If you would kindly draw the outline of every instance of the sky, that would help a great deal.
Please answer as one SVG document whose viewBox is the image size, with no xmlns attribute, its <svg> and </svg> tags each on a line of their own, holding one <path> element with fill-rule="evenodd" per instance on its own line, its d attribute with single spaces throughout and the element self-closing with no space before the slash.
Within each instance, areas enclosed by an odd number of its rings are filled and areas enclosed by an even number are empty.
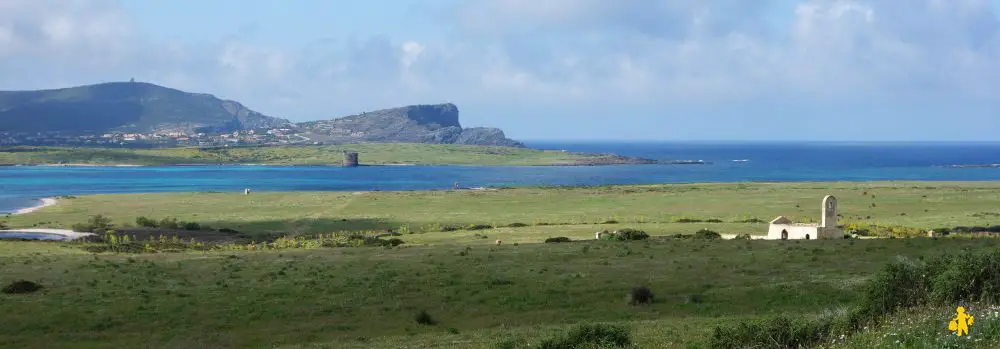
<svg viewBox="0 0 1000 349">
<path fill-rule="evenodd" d="M 897 141 L 997 141 L 1000 129 L 1000 0 L 344 0 L 0 0 L 0 90 L 46 89 L 114 81 L 137 80 L 234 100 L 263 113 L 296 121 L 323 119 L 411 104 L 456 103 L 463 127 L 498 127 L 518 140 Z"/>
</svg>

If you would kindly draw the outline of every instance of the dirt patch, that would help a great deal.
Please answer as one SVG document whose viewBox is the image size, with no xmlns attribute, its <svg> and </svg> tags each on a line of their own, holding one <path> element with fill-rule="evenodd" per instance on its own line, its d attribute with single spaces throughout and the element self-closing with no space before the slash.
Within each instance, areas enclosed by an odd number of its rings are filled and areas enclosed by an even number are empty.
<svg viewBox="0 0 1000 349">
<path fill-rule="evenodd" d="M 22 294 L 33 293 L 43 288 L 43 286 L 34 282 L 25 280 L 20 280 L 11 283 L 4 287 L 0 292 L 7 294 Z"/>
</svg>

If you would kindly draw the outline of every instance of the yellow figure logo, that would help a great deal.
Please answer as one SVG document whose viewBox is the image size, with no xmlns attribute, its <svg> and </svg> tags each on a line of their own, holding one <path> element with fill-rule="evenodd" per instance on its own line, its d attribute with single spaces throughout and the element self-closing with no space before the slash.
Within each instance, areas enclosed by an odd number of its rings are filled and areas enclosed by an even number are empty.
<svg viewBox="0 0 1000 349">
<path fill-rule="evenodd" d="M 956 309 L 957 314 L 955 318 L 951 320 L 948 326 L 949 330 L 956 333 L 957 337 L 958 336 L 968 335 L 969 331 L 969 327 L 974 323 L 974 317 L 970 314 L 965 313 L 964 307 L 960 306 Z"/>
</svg>

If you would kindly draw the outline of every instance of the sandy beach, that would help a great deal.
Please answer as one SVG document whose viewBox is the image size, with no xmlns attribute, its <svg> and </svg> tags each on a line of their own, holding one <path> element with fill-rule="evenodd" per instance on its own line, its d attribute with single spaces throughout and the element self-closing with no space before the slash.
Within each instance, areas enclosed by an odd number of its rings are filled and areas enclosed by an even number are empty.
<svg viewBox="0 0 1000 349">
<path fill-rule="evenodd" d="M 66 229 L 56 229 L 34 228 L 17 228 L 19 229 L 4 230 L 0 230 L 0 235 L 10 233 L 44 234 L 61 236 L 65 240 L 72 240 L 96 234 L 76 232 Z"/>
<path fill-rule="evenodd" d="M 12 213 L 12 215 L 16 215 L 25 214 L 37 211 L 45 207 L 56 205 L 59 202 L 54 198 L 44 198 L 40 200 L 40 204 L 36 206 L 31 207 L 17 210 Z"/>
</svg>

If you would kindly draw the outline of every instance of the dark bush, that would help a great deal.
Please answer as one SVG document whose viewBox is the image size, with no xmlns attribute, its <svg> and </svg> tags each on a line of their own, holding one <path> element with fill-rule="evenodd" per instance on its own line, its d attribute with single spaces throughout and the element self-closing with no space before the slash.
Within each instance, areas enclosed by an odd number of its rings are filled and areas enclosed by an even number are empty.
<svg viewBox="0 0 1000 349">
<path fill-rule="evenodd" d="M 768 223 L 764 220 L 759 218 L 753 217 L 752 218 L 748 218 L 738 222 L 742 223 Z"/>
<path fill-rule="evenodd" d="M 831 326 L 829 321 L 821 320 L 793 319 L 782 316 L 772 318 L 748 321 L 732 326 L 716 326 L 707 343 L 709 349 L 751 348 L 806 348 L 814 346 L 828 336 Z"/>
<path fill-rule="evenodd" d="M 703 220 L 691 218 L 680 218 L 675 220 L 676 223 L 699 223 L 703 222 Z"/>
<path fill-rule="evenodd" d="M 570 242 L 571 240 L 570 238 L 566 237 L 550 237 L 552 238 L 548 238 L 543 242 L 548 243 L 559 243 Z"/>
<path fill-rule="evenodd" d="M 602 222 L 601 224 L 616 224 L 620 223 L 616 220 L 612 220 L 607 220 Z"/>
<path fill-rule="evenodd" d="M 442 226 L 441 228 L 441 232 L 448 232 L 455 231 L 459 230 L 459 227 L 453 226 Z"/>
<path fill-rule="evenodd" d="M 717 239 L 721 239 L 721 234 L 718 233 L 714 231 L 707 229 L 701 229 L 694 234 L 693 238 L 700 239 L 708 239 L 712 240 Z"/>
<path fill-rule="evenodd" d="M 493 227 L 489 225 L 481 224 L 473 224 L 468 226 L 464 229 L 469 230 L 481 230 L 492 229 Z"/>
<path fill-rule="evenodd" d="M 424 310 L 419 311 L 415 316 L 415 320 L 418 324 L 425 325 L 434 325 L 437 323 L 435 319 L 433 319 L 431 315 Z"/>
<path fill-rule="evenodd" d="M 238 234 L 239 232 L 233 229 L 227 228 L 221 228 L 216 231 L 226 233 Z"/>
<path fill-rule="evenodd" d="M 43 288 L 43 286 L 34 282 L 25 280 L 19 280 L 11 283 L 4 287 L 0 292 L 7 294 L 20 294 L 33 293 Z"/>
<path fill-rule="evenodd" d="M 200 224 L 196 222 L 182 222 L 184 223 L 180 225 L 184 230 L 195 231 L 201 230 L 201 228 L 202 228 Z"/>
<path fill-rule="evenodd" d="M 632 305 L 645 304 L 649 304 L 653 302 L 654 296 L 652 292 L 648 287 L 644 286 L 632 288 L 630 295 L 631 297 L 630 304 Z"/>
<path fill-rule="evenodd" d="M 752 236 L 749 234 L 739 234 L 734 237 L 734 240 L 752 240 Z"/>
<path fill-rule="evenodd" d="M 711 219 L 705 220 L 705 222 L 710 223 L 723 223 L 723 220 L 719 219 L 713 219 L 715 218 Z"/>
<path fill-rule="evenodd" d="M 160 228 L 165 229 L 170 229 L 175 230 L 180 229 L 180 225 L 177 220 L 176 218 L 172 218 L 168 217 L 160 220 L 158 224 Z"/>
<path fill-rule="evenodd" d="M 528 224 L 515 222 L 515 223 L 508 224 L 507 227 L 513 228 L 524 227 L 528 226 Z"/>
<path fill-rule="evenodd" d="M 385 245 L 391 246 L 395 247 L 405 243 L 402 239 L 396 238 L 391 238 L 393 239 L 386 240 Z"/>
<path fill-rule="evenodd" d="M 624 347 L 631 344 L 631 336 L 629 327 L 619 325 L 583 324 L 575 327 L 564 335 L 542 341 L 539 347 L 541 349 L 570 349 L 600 347 Z"/>
<path fill-rule="evenodd" d="M 108 230 L 112 228 L 111 219 L 106 217 L 102 215 L 95 215 L 90 218 L 87 223 L 83 223 L 73 224 L 71 227 L 74 232 L 103 232 Z"/>
<path fill-rule="evenodd" d="M 650 237 L 645 231 L 643 231 L 630 228 L 624 228 L 619 230 L 618 230 L 616 235 L 618 240 L 626 241 L 635 240 L 644 240 Z"/>
<path fill-rule="evenodd" d="M 143 216 L 141 216 L 136 218 L 135 222 L 136 222 L 137 226 L 141 227 L 156 228 L 158 225 L 157 221 Z"/>
</svg>

